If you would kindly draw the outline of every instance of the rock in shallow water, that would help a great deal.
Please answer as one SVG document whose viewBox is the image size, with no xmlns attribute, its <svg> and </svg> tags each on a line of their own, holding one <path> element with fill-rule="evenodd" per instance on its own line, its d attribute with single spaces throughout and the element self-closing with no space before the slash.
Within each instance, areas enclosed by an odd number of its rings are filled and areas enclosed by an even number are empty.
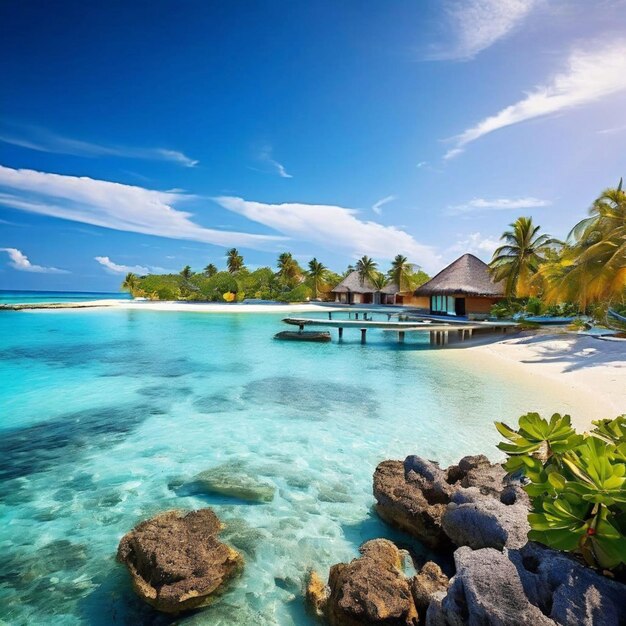
<svg viewBox="0 0 626 626">
<path fill-rule="evenodd" d="M 465 457 L 457 464 L 443 470 L 436 463 L 411 455 L 404 461 L 385 461 L 379 464 L 374 475 L 374 495 L 377 501 L 377 511 L 382 519 L 414 536 L 432 549 L 449 549 L 453 544 L 459 546 L 467 545 L 476 549 L 486 547 L 501 549 L 505 547 L 515 548 L 524 545 L 529 528 L 527 520 L 528 502 L 526 494 L 518 487 L 504 483 L 506 473 L 500 465 L 490 463 L 486 457 L 485 456 Z"/>
<path fill-rule="evenodd" d="M 331 626 L 385 625 L 390 626 L 417 626 L 418 622 L 417 612 L 411 591 L 410 579 L 404 576 L 401 553 L 393 543 L 383 538 L 365 542 L 360 548 L 361 556 L 347 564 L 341 563 L 334 565 L 330 571 L 328 587 L 324 586 L 318 575 L 312 572 L 307 588 L 307 600 L 317 614 L 325 616 Z"/>
<path fill-rule="evenodd" d="M 211 509 L 207 508 L 185 514 L 175 511 L 168 511 L 141 523 L 121 539 L 116 558 L 126 565 L 131 575 L 135 592 L 149 604 L 158 610 L 168 613 L 176 613 L 208 605 L 223 583 L 235 575 L 243 566 L 243 559 L 237 552 L 216 538 L 221 529 L 220 521 Z"/>
<path fill-rule="evenodd" d="M 447 595 L 440 600 L 435 596 L 428 609 L 426 622 L 427 626 L 441 626 L 471 624 L 486 626 L 554 626 L 555 622 L 544 615 L 538 607 L 532 604 L 527 597 L 515 567 L 505 554 L 492 548 L 486 548 L 474 551 L 467 547 L 462 547 L 455 551 L 456 574 L 451 580 Z"/>
<path fill-rule="evenodd" d="M 270 502 L 274 499 L 275 488 L 272 484 L 258 480 L 242 472 L 241 466 L 236 463 L 228 463 L 202 472 L 193 479 L 193 486 L 209 494 L 217 494 L 254 502 Z"/>
</svg>

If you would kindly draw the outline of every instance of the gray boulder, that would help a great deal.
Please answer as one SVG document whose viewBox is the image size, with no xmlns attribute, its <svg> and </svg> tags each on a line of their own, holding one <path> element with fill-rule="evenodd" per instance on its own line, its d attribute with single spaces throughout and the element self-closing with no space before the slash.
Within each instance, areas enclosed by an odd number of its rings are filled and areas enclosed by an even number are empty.
<svg viewBox="0 0 626 626">
<path fill-rule="evenodd" d="M 453 543 L 458 546 L 468 546 L 474 549 L 479 549 L 489 547 L 501 550 L 505 547 L 518 549 L 527 543 L 527 535 L 530 529 L 528 521 L 528 509 L 524 501 L 517 501 L 510 505 L 503 504 L 500 500 L 494 497 L 482 495 L 477 486 L 456 491 L 442 518 L 442 527 Z"/>
<path fill-rule="evenodd" d="M 542 613 L 540 609 L 529 601 L 516 568 L 506 554 L 492 548 L 486 548 L 474 551 L 466 546 L 455 550 L 456 575 L 451 579 L 449 588 L 445 597 L 437 596 L 431 601 L 426 616 L 426 626 L 459 626 L 463 625 L 480 626 L 554 626 L 556 622 Z"/>
<path fill-rule="evenodd" d="M 376 511 L 383 520 L 415 537 L 432 549 L 444 549 L 452 547 L 443 529 L 440 522 L 446 509 L 448 498 L 441 498 L 441 490 L 433 487 L 427 475 L 438 476 L 437 467 L 433 464 L 425 465 L 426 469 L 422 472 L 417 464 L 411 463 L 406 474 L 404 464 L 399 461 L 384 461 L 378 465 L 374 474 L 373 489 L 377 502 Z"/>
<path fill-rule="evenodd" d="M 509 551 L 509 558 L 516 567 L 527 596 L 532 603 L 538 606 L 558 624 L 564 626 L 626 626 L 626 585 L 615 581 L 582 564 L 567 554 L 546 548 L 530 541 L 522 549 Z"/>
</svg>

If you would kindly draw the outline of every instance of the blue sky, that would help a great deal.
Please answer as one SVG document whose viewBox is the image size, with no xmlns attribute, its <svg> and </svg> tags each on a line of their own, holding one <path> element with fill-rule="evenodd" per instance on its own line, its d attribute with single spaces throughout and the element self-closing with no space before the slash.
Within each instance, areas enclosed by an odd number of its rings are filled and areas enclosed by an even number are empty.
<svg viewBox="0 0 626 626">
<path fill-rule="evenodd" d="M 626 0 L 422 0 L 385 2 L 175 1 L 40 2 L 26 0 L 0 3 L 0 288 L 116 290 L 125 271 L 177 271 L 188 263 L 198 271 L 211 262 L 223 267 L 225 248 L 237 246 L 250 266 L 274 264 L 277 254 L 288 249 L 303 263 L 314 255 L 338 271 L 364 253 L 377 258 L 383 270 L 399 251 L 432 273 L 467 250 L 488 260 L 505 226 L 520 215 L 531 215 L 547 232 L 563 238 L 601 190 L 616 183 L 626 170 Z"/>
</svg>

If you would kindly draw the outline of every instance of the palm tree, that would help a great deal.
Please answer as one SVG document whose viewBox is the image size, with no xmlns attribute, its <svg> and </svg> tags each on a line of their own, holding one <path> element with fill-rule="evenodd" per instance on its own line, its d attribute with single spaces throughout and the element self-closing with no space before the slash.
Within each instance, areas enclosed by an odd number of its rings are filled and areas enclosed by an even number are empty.
<svg viewBox="0 0 626 626">
<path fill-rule="evenodd" d="M 244 268 L 244 261 L 242 256 L 241 256 L 236 248 L 232 248 L 227 251 L 226 255 L 227 259 L 227 266 L 228 272 L 232 274 L 236 273 Z"/>
<path fill-rule="evenodd" d="M 138 290 L 139 286 L 139 280 L 136 274 L 130 272 L 126 274 L 126 275 L 124 280 L 122 284 L 122 289 L 129 292 L 133 297 Z"/>
<path fill-rule="evenodd" d="M 214 264 L 210 263 L 204 269 L 204 274 L 210 278 L 216 274 L 217 274 L 218 270 L 218 269 Z"/>
<path fill-rule="evenodd" d="M 190 266 L 186 265 L 180 273 L 180 274 L 185 281 L 189 280 L 193 274 L 193 273 Z"/>
<path fill-rule="evenodd" d="M 293 257 L 291 253 L 285 252 L 279 255 L 277 263 L 279 277 L 287 284 L 290 285 L 294 283 L 299 277 L 301 273 L 300 267 Z"/>
<path fill-rule="evenodd" d="M 398 254 L 394 259 L 388 274 L 391 281 L 398 286 L 399 291 L 409 291 L 411 288 L 411 279 L 414 267 L 412 264 L 410 264 L 405 256 Z"/>
<path fill-rule="evenodd" d="M 577 224 L 569 234 L 568 241 L 570 245 L 569 266 L 566 282 L 577 284 L 577 292 L 585 301 L 577 300 L 585 306 L 588 301 L 605 301 L 610 303 L 615 300 L 621 300 L 625 297 L 626 283 L 626 193 L 622 189 L 622 179 L 617 187 L 606 189 L 594 202 L 590 210 L 590 216 Z"/>
<path fill-rule="evenodd" d="M 314 257 L 308 264 L 308 276 L 312 279 L 313 287 L 313 292 L 314 298 L 317 298 L 320 285 L 323 282 L 328 271 L 326 267 Z"/>
<path fill-rule="evenodd" d="M 521 217 L 511 224 L 511 230 L 505 231 L 500 239 L 506 243 L 495 250 L 490 265 L 490 269 L 495 282 L 505 281 L 505 292 L 507 296 L 522 297 L 533 295 L 536 290 L 535 286 L 536 282 L 535 276 L 540 266 L 545 260 L 548 253 L 558 241 L 545 234 L 539 236 L 540 226 L 535 226 L 530 217 Z"/>
<path fill-rule="evenodd" d="M 372 259 L 366 255 L 362 256 L 357 262 L 355 268 L 359 275 L 361 283 L 362 284 L 367 280 L 373 282 L 377 273 L 377 263 Z"/>
</svg>

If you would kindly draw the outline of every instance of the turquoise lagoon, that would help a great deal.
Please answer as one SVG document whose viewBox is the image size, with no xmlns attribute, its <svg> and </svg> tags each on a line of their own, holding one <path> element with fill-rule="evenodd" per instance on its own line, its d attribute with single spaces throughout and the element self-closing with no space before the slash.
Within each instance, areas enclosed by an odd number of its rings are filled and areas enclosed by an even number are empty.
<svg viewBox="0 0 626 626">
<path fill-rule="evenodd" d="M 173 619 L 156 614 L 133 596 L 125 570 L 114 559 L 119 538 L 139 521 L 167 509 L 213 506 L 227 525 L 223 537 L 246 556 L 245 572 L 212 607 L 176 622 L 194 624 L 302 625 L 310 622 L 303 609 L 301 590 L 307 570 L 314 568 L 326 577 L 330 564 L 355 557 L 360 542 L 384 535 L 408 544 L 407 538 L 388 529 L 372 512 L 372 473 L 378 461 L 417 453 L 447 464 L 467 453 L 497 455 L 494 419 L 511 420 L 530 409 L 561 410 L 566 407 L 539 391 L 481 373 L 480 366 L 465 369 L 413 337 L 400 346 L 376 330 L 368 332 L 368 344 L 362 347 L 355 332 L 346 331 L 344 345 L 285 343 L 271 339 L 281 327 L 281 314 L 184 313 L 105 309 L 76 311 L 0 312 L 0 548 L 0 620 L 12 624 L 170 624 Z M 256 504 L 191 492 L 179 485 L 199 472 L 222 465 L 274 484 L 277 493 L 272 503 Z"/>
<path fill-rule="evenodd" d="M 0 290 L 0 304 L 38 303 L 55 302 L 72 302 L 87 301 L 107 299 L 130 299 L 130 294 L 123 292 L 74 292 L 68 291 L 64 292 L 54 291 L 34 291 L 12 290 Z"/>
</svg>

